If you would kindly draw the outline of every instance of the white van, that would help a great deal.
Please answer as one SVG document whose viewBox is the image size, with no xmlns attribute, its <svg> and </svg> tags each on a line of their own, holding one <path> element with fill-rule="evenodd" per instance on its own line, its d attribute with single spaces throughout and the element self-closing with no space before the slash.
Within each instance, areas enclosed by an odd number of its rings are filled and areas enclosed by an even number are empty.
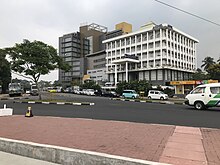
<svg viewBox="0 0 220 165">
<path fill-rule="evenodd" d="M 192 106 L 196 107 L 194 108 L 200 110 L 205 109 L 209 107 L 215 107 L 220 106 L 220 83 L 210 83 L 212 84 L 208 84 L 200 85 L 198 86 L 194 89 L 185 97 L 186 99 L 185 104 Z"/>
</svg>

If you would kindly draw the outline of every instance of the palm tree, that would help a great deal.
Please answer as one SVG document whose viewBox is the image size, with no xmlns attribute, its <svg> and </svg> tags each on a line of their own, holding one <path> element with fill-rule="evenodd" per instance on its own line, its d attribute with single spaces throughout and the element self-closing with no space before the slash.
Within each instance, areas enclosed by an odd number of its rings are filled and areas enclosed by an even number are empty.
<svg viewBox="0 0 220 165">
<path fill-rule="evenodd" d="M 210 57 L 205 57 L 205 58 L 202 62 L 204 63 L 200 66 L 205 68 L 203 69 L 206 70 L 212 65 L 215 64 L 214 58 Z"/>
<path fill-rule="evenodd" d="M 219 59 L 217 61 L 220 65 L 220 56 Z"/>
</svg>

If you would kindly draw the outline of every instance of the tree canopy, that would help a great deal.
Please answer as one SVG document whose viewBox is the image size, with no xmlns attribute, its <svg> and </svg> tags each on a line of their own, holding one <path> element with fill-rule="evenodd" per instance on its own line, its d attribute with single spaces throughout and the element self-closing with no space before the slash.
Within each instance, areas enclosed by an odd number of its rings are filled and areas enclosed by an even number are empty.
<svg viewBox="0 0 220 165">
<path fill-rule="evenodd" d="M 220 81 L 220 64 L 214 64 L 210 66 L 207 70 L 207 71 L 211 78 L 216 80 Z"/>
<path fill-rule="evenodd" d="M 40 41 L 35 41 L 31 42 L 28 40 L 24 40 L 23 43 L 17 44 L 16 43 L 14 47 L 7 48 L 5 49 L 7 53 L 10 57 L 12 61 L 11 62 L 11 69 L 15 72 L 20 73 L 18 74 L 22 76 L 31 79 L 37 86 L 41 75 L 45 75 L 49 73 L 51 71 L 59 68 L 60 69 L 67 71 L 71 68 L 68 64 L 64 63 L 63 59 L 59 56 L 58 57 L 57 51 L 55 48 Z"/>
<path fill-rule="evenodd" d="M 198 68 L 196 72 L 192 75 L 192 79 L 195 80 L 205 80 L 210 79 L 210 75 L 209 75 L 204 72 L 202 72 L 202 70 Z"/>
<path fill-rule="evenodd" d="M 203 68 L 204 67 L 205 72 L 211 65 L 215 64 L 214 58 L 208 56 L 206 57 L 205 58 L 202 62 L 204 63 L 200 66 Z"/>
<path fill-rule="evenodd" d="M 6 54 L 4 50 L 0 49 L 0 85 L 2 85 L 2 89 L 4 93 L 5 92 L 7 88 L 9 83 L 10 83 L 11 79 L 11 75 L 10 64 L 7 60 L 6 58 Z"/>
<path fill-rule="evenodd" d="M 197 70 L 198 71 L 194 73 L 192 77 L 193 77 L 194 80 L 205 80 L 210 79 L 219 80 L 220 82 L 220 58 L 216 60 L 218 61 L 216 62 L 215 63 L 214 58 L 210 57 L 206 57 L 202 62 L 204 63 L 200 66 L 203 67 L 205 68 L 203 69 L 207 72 L 202 72 L 201 69 Z"/>
</svg>

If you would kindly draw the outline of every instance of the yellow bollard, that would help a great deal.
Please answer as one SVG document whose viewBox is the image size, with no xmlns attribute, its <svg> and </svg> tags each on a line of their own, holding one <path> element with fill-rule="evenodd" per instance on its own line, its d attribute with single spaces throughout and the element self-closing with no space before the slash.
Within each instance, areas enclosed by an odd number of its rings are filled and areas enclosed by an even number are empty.
<svg viewBox="0 0 220 165">
<path fill-rule="evenodd" d="M 28 107 L 28 110 L 26 112 L 25 117 L 33 117 L 32 111 L 31 107 Z"/>
</svg>

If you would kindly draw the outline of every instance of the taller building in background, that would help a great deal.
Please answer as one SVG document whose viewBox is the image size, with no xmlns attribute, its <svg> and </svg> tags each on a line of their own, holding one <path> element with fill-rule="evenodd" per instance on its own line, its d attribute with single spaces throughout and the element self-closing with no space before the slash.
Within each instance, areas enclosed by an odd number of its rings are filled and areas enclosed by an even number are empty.
<svg viewBox="0 0 220 165">
<path fill-rule="evenodd" d="M 120 81 L 147 80 L 154 85 L 165 85 L 166 82 L 178 80 L 190 80 L 192 73 L 196 71 L 197 66 L 196 65 L 197 61 L 196 52 L 196 43 L 198 43 L 198 40 L 191 36 L 167 24 L 163 24 L 157 25 L 153 22 L 149 22 L 141 27 L 138 31 L 120 35 L 113 37 L 107 37 L 103 42 L 106 46 L 106 63 L 108 78 L 109 81 L 116 83 Z M 128 29 L 124 28 L 123 24 L 116 25 L 116 29 Z"/>
<path fill-rule="evenodd" d="M 123 23 L 116 24 L 115 27 L 116 30 L 122 30 L 123 34 L 127 34 L 132 32 L 132 25 L 126 22 L 121 22 Z"/>
<path fill-rule="evenodd" d="M 64 60 L 66 62 L 71 66 L 71 70 L 69 72 L 65 72 L 61 70 L 59 70 L 59 78 L 60 84 L 61 82 L 63 86 L 71 86 L 71 83 L 75 81 L 76 82 L 81 82 L 87 70 L 86 65 L 86 60 L 85 55 L 104 50 L 104 44 L 102 44 L 102 40 L 104 39 L 105 35 L 103 35 L 107 32 L 107 28 L 103 26 L 96 24 L 93 23 L 89 25 L 84 25 L 80 26 L 80 31 L 74 33 L 66 34 L 59 38 L 59 54 Z"/>
</svg>

